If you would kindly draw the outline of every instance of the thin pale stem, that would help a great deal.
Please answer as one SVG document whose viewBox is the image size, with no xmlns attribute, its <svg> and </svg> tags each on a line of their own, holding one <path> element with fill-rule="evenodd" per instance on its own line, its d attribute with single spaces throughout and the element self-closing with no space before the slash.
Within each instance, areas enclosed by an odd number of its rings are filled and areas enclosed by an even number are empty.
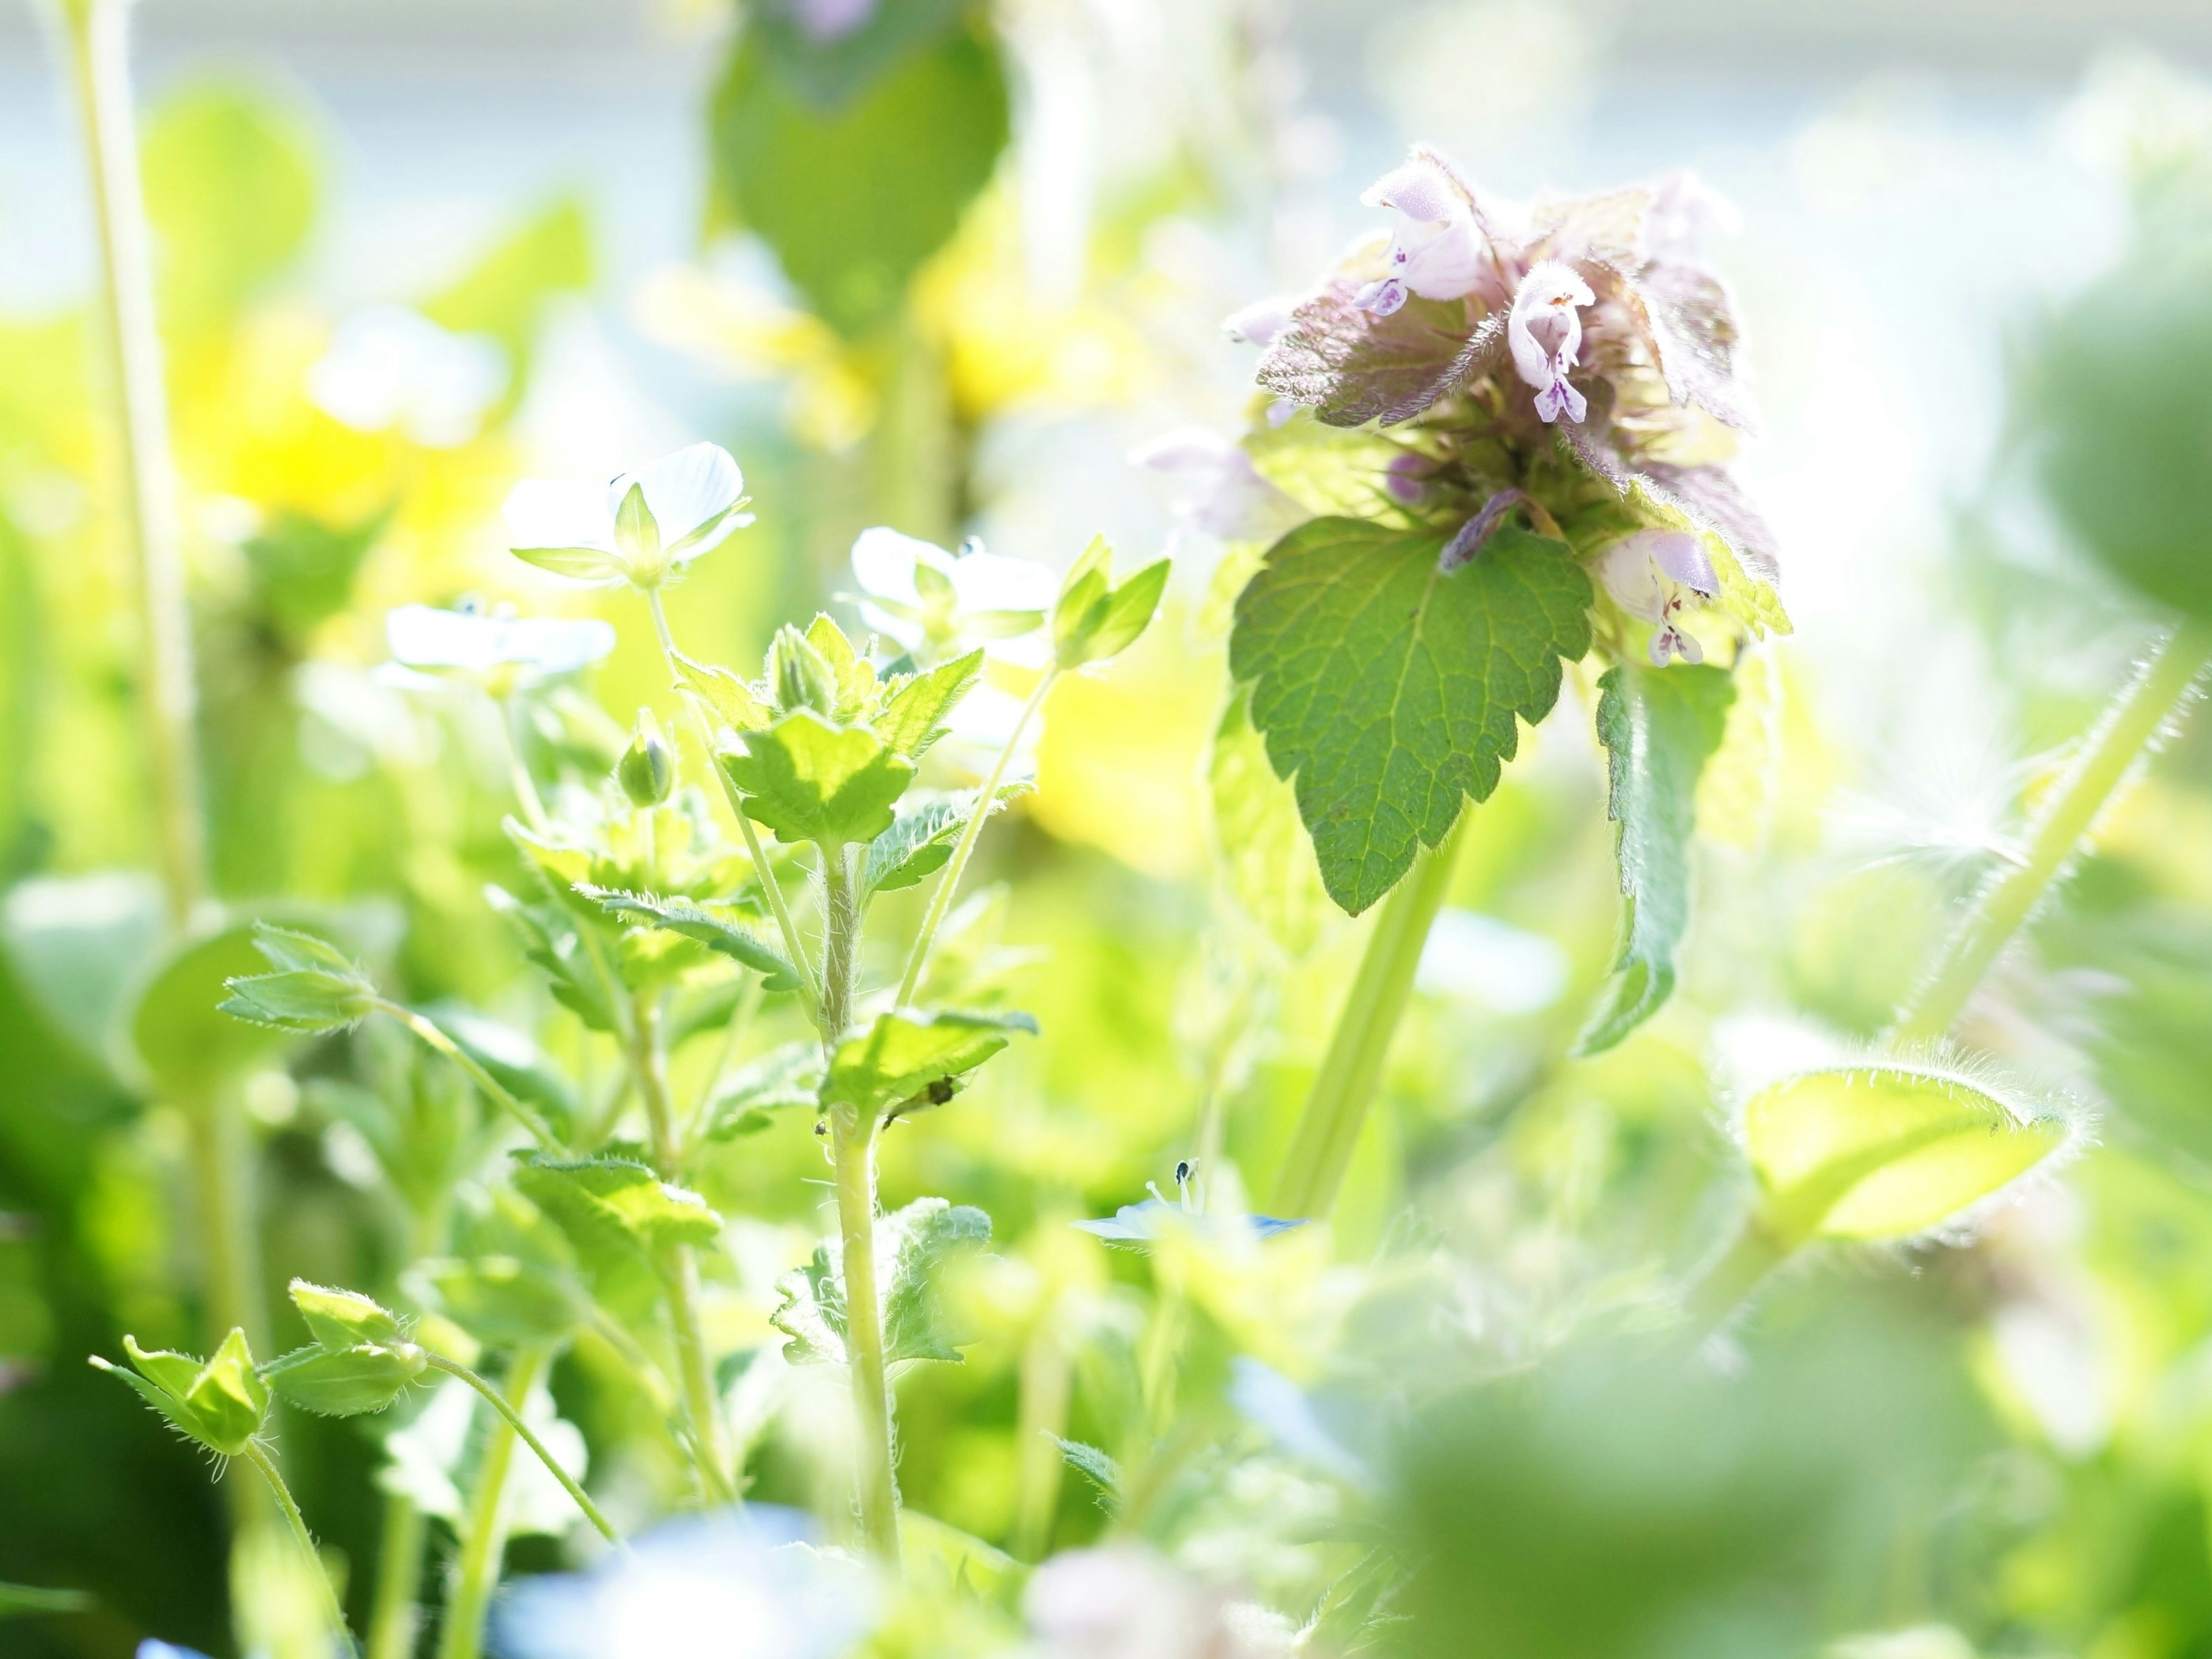
<svg viewBox="0 0 2212 1659">
<path fill-rule="evenodd" d="M 976 799 L 952 856 L 937 885 L 906 964 L 895 1000 L 897 1006 L 909 1006 L 920 988 L 937 933 L 948 912 L 1021 738 L 1057 678 L 1057 669 L 1047 669 L 1023 707 Z"/>
<path fill-rule="evenodd" d="M 544 1151 L 559 1151 L 560 1140 L 539 1115 L 497 1081 L 485 1068 L 428 1018 L 394 1002 L 379 1000 L 378 1009 L 400 1022 L 422 1042 L 455 1063 L 486 1097 L 517 1120 L 532 1135 Z"/>
<path fill-rule="evenodd" d="M 501 1565 L 507 1534 L 507 1486 L 518 1436 L 519 1417 L 502 1411 L 487 1433 L 467 1515 L 452 1591 L 447 1602 L 439 1646 L 439 1659 L 480 1659 L 485 1619 Z M 527 1346 L 513 1352 L 506 1380 L 507 1389 L 520 1399 L 526 1401 L 547 1361 L 544 1349 Z"/>
<path fill-rule="evenodd" d="M 533 831 L 543 834 L 550 821 L 540 794 L 523 757 L 520 698 L 512 693 L 496 700 L 512 787 L 527 823 Z"/>
<path fill-rule="evenodd" d="M 1181 1274 L 1174 1264 L 1156 1255 L 1153 1258 L 1156 1289 L 1155 1303 L 1140 1366 L 1142 1396 L 1150 1431 L 1155 1440 L 1164 1437 L 1173 1420 L 1185 1321 L 1185 1298 Z"/>
<path fill-rule="evenodd" d="M 394 1492 L 386 1495 L 374 1602 L 368 1638 L 367 1659 L 412 1659 L 420 1624 L 419 1588 L 427 1528 L 425 1516 L 411 1498 Z"/>
<path fill-rule="evenodd" d="M 1988 883 L 1947 943 L 1936 967 L 1901 1015 L 1890 1037 L 1894 1045 L 1931 1042 L 1944 1036 L 1994 963 L 2092 832 L 2100 815 L 2167 720 L 2183 706 L 2212 653 L 2212 629 L 2185 623 L 2147 662 L 2133 683 L 2112 704 L 2037 813 L 2021 860 Z"/>
<path fill-rule="evenodd" d="M 1791 1248 L 1776 1239 L 1753 1218 L 1727 1248 L 1716 1255 L 1698 1276 L 1686 1300 L 1692 1328 L 1704 1336 L 1725 1329 L 1764 1283 L 1792 1254 Z"/>
<path fill-rule="evenodd" d="M 884 1355 L 874 1233 L 875 1214 L 874 1124 L 847 1108 L 832 1113 L 832 1154 L 841 1230 L 849 1369 L 855 1425 L 855 1469 L 862 1539 L 872 1555 L 896 1572 L 900 1559 L 896 1491 L 893 1462 L 892 1407 Z"/>
<path fill-rule="evenodd" d="M 1066 1462 L 1058 1443 L 1066 1433 L 1071 1407 L 1073 1361 L 1065 1322 L 1057 1306 L 1047 1309 L 1024 1349 L 1021 1362 L 1016 1433 L 1017 1480 L 1016 1512 L 1011 1542 L 1012 1553 L 1020 1560 L 1040 1562 L 1049 1549 Z"/>
<path fill-rule="evenodd" d="M 712 1505 L 736 1500 L 720 1404 L 700 1311 L 700 1281 L 696 1254 L 690 1245 L 678 1244 L 664 1250 L 660 1265 L 668 1295 L 671 1322 L 704 1498 Z M 665 1180 L 680 1179 L 683 1158 L 659 1033 L 658 1004 L 646 995 L 635 1003 L 631 1059 L 647 1112 L 655 1164 Z"/>
<path fill-rule="evenodd" d="M 64 7 L 102 258 L 104 313 L 112 362 L 116 425 L 123 451 L 121 477 L 142 611 L 143 658 L 137 676 L 155 805 L 161 871 L 173 921 L 182 925 L 206 894 L 206 854 L 198 758 L 191 639 L 176 514 L 174 472 L 130 87 L 126 0 L 78 0 Z"/>
<path fill-rule="evenodd" d="M 261 1474 L 283 1511 L 304 1555 L 308 1569 L 321 1590 L 326 1615 L 334 1632 L 350 1646 L 349 1629 L 341 1606 L 301 1513 L 268 1450 L 258 1442 L 249 1440 L 243 1455 Z"/>
<path fill-rule="evenodd" d="M 485 1379 L 468 1367 L 433 1352 L 428 1356 L 429 1366 L 459 1378 L 483 1397 L 556 1480 L 591 1523 L 608 1542 L 620 1546 L 622 1540 L 592 1499 L 532 1431 L 514 1405 Z"/>
<path fill-rule="evenodd" d="M 1455 853 L 1469 814 L 1464 811 L 1460 822 L 1437 848 L 1418 854 L 1412 870 L 1384 902 L 1295 1133 L 1278 1188 L 1276 1211 L 1285 1217 L 1318 1218 L 1327 1216 L 1342 1184 L 1413 981 L 1424 945 L 1448 892 Z"/>
<path fill-rule="evenodd" d="M 776 921 L 788 957 L 810 988 L 817 984 L 810 957 L 753 825 L 733 786 L 714 759 L 713 732 L 696 699 L 684 685 L 677 659 L 678 653 L 659 588 L 645 589 L 655 629 L 672 681 L 679 690 L 709 771 L 714 775 L 735 818 Z M 819 1018 L 819 992 L 810 997 L 811 1012 Z"/>
</svg>

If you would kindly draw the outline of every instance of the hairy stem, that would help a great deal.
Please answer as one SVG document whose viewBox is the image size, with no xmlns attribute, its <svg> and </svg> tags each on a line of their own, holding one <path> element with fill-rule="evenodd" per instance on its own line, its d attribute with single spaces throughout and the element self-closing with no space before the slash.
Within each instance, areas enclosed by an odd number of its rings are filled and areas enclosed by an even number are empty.
<svg viewBox="0 0 2212 1659">
<path fill-rule="evenodd" d="M 660 1262 L 703 1497 L 709 1504 L 728 1504 L 736 1498 L 717 1392 L 700 1311 L 700 1281 L 696 1255 L 691 1246 L 679 1243 L 664 1250 Z M 634 1006 L 631 1058 L 647 1116 L 655 1165 L 665 1180 L 681 1178 L 681 1151 L 659 1030 L 658 1002 L 653 995 L 640 996 Z"/>
<path fill-rule="evenodd" d="M 623 1541 L 589 1496 L 578 1485 L 529 1427 L 514 1406 L 482 1376 L 469 1368 L 434 1352 L 427 1356 L 430 1366 L 463 1381 L 487 1401 L 511 1430 L 556 1478 L 584 1515 L 608 1542 L 618 1545 Z"/>
<path fill-rule="evenodd" d="M 514 1095 L 429 1018 L 394 1002 L 379 1000 L 378 1010 L 398 1020 L 425 1043 L 455 1063 L 486 1097 L 517 1120 L 544 1151 L 558 1151 L 560 1141 L 539 1115 Z"/>
<path fill-rule="evenodd" d="M 1468 809 L 1438 848 L 1418 854 L 1412 870 L 1385 900 L 1294 1134 L 1278 1188 L 1276 1208 L 1283 1217 L 1325 1218 L 1339 1193 L 1405 1006 L 1427 936 L 1448 893 L 1455 852 L 1472 809 Z"/>
<path fill-rule="evenodd" d="M 934 891 L 906 964 L 896 999 L 896 1006 L 908 1006 L 918 992 L 937 933 L 951 905 L 1024 732 L 1057 678 L 1057 668 L 1046 670 L 1022 708 L 990 772 L 977 793 L 975 806 Z"/>
<path fill-rule="evenodd" d="M 243 1455 L 257 1468 L 274 1496 L 305 1556 L 307 1567 L 322 1592 L 325 1611 L 331 1630 L 350 1646 L 349 1632 L 345 1616 L 301 1511 L 268 1450 L 257 1441 L 248 1441 Z"/>
<path fill-rule="evenodd" d="M 366 1659 L 413 1659 L 420 1622 L 418 1595 L 423 1550 L 427 1534 L 426 1516 L 410 1498 L 393 1492 L 386 1495 L 373 1608 L 368 1632 Z"/>
<path fill-rule="evenodd" d="M 819 994 L 811 958 L 753 826 L 733 786 L 714 759 L 713 732 L 697 699 L 685 687 L 677 659 L 678 654 L 659 588 L 645 590 L 671 681 L 678 689 L 708 769 L 714 775 L 735 818 L 776 921 L 787 957 L 810 989 L 811 1012 L 819 1018 Z"/>
<path fill-rule="evenodd" d="M 176 517 L 175 482 L 130 88 L 126 0 L 72 0 L 63 5 L 100 239 L 105 319 L 113 373 L 114 415 L 123 451 L 122 483 L 142 611 L 142 658 L 137 678 L 155 811 L 159 860 L 173 921 L 182 924 L 205 895 L 206 872 L 191 639 Z"/>
<path fill-rule="evenodd" d="M 501 1571 L 507 1533 L 507 1486 L 517 1440 L 518 1417 L 502 1412 L 489 1427 L 466 1516 L 452 1592 L 447 1602 L 438 1650 L 440 1659 L 480 1659 L 486 1613 Z M 515 1349 L 510 1359 L 505 1389 L 517 1399 L 526 1401 L 546 1363 L 546 1350 L 533 1346 Z"/>
<path fill-rule="evenodd" d="M 1890 1036 L 1893 1043 L 1906 1044 L 1938 1040 L 1948 1031 L 1994 963 L 2092 831 L 2099 816 L 2168 719 L 2184 704 L 2212 653 L 2212 630 L 2185 623 L 2146 663 L 2131 684 L 2112 705 L 2038 811 L 2020 860 L 1989 882 L 1944 946 L 1937 965 L 1911 999 Z"/>
</svg>

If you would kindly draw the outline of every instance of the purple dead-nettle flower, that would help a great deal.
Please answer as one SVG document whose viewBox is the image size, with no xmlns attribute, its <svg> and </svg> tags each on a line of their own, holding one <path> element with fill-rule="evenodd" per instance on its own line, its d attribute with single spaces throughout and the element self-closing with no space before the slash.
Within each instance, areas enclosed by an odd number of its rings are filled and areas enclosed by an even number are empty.
<svg viewBox="0 0 2212 1659">
<path fill-rule="evenodd" d="M 1245 449 L 1208 428 L 1192 427 L 1174 430 L 1137 448 L 1129 454 L 1131 463 L 1175 481 L 1182 487 L 1173 504 L 1177 517 L 1191 527 L 1224 541 L 1273 539 L 1310 515 L 1259 473 Z"/>
<path fill-rule="evenodd" d="M 1228 337 L 1236 342 L 1266 348 L 1288 323 L 1297 301 L 1294 296 L 1282 295 L 1263 300 L 1243 307 L 1224 319 L 1222 326 Z"/>
<path fill-rule="evenodd" d="M 1583 331 L 1580 308 L 1595 305 L 1596 298 L 1588 283 L 1571 267 L 1553 259 L 1534 264 L 1516 289 L 1508 325 L 1509 343 L 1517 374 L 1536 392 L 1535 407 L 1540 419 L 1550 424 L 1564 413 L 1577 424 L 1587 418 L 1587 399 L 1570 381 L 1569 374 L 1579 364 Z"/>
<path fill-rule="evenodd" d="M 850 561 L 860 593 L 844 596 L 857 605 L 866 623 L 908 650 L 933 660 L 982 644 L 993 656 L 1026 666 L 1042 666 L 1050 647 L 1037 632 L 1057 593 L 1058 579 L 1051 568 L 1032 561 L 990 554 L 972 537 L 955 554 L 885 526 L 865 530 L 854 544 Z"/>
<path fill-rule="evenodd" d="M 1597 574 L 1620 609 L 1656 626 L 1649 652 L 1655 665 L 1664 668 L 1673 656 L 1694 665 L 1703 661 L 1703 650 L 1694 637 L 1682 631 L 1679 622 L 1688 605 L 1710 600 L 1719 590 L 1715 568 L 1698 537 L 1686 532 L 1645 530 L 1632 533 L 1607 550 L 1597 561 Z"/>
<path fill-rule="evenodd" d="M 1383 257 L 1384 275 L 1361 289 L 1353 297 L 1353 305 L 1387 317 L 1401 308 L 1410 295 L 1439 301 L 1457 299 L 1477 290 L 1491 270 L 1485 238 L 1476 219 L 1474 205 L 1457 182 L 1431 157 L 1419 152 L 1407 162 L 1380 179 L 1361 196 L 1364 205 L 1389 208 L 1401 215 Z"/>
</svg>

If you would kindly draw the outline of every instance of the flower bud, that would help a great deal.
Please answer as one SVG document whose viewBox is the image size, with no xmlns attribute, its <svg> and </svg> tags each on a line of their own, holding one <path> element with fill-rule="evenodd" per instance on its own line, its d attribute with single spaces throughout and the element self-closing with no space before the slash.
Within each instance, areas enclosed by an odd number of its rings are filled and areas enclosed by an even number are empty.
<svg viewBox="0 0 2212 1659">
<path fill-rule="evenodd" d="M 641 708 L 634 737 L 615 767 L 616 778 L 632 805 L 641 810 L 664 803 L 672 792 L 676 772 L 675 755 L 650 708 Z"/>
<path fill-rule="evenodd" d="M 781 714 L 787 714 L 803 708 L 833 719 L 839 701 L 836 669 L 800 629 L 787 624 L 780 629 L 770 648 L 768 677 Z"/>
</svg>

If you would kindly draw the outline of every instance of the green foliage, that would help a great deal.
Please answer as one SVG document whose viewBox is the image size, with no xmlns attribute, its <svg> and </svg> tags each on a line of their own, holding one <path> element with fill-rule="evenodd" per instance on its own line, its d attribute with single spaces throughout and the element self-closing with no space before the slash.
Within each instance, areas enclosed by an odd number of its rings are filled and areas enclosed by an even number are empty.
<svg viewBox="0 0 2212 1659">
<path fill-rule="evenodd" d="M 831 849 L 872 840 L 891 827 L 894 805 L 914 778 L 914 763 L 891 750 L 867 726 L 835 725 L 809 708 L 800 708 L 764 730 L 741 734 L 742 751 L 723 750 L 716 760 L 740 793 L 747 815 L 766 825 L 784 842 L 811 842 Z"/>
<path fill-rule="evenodd" d="M 559 1131 L 573 1124 L 577 1110 L 576 1091 L 566 1076 L 524 1032 L 468 1008 L 441 1003 L 424 1013 L 465 1054 L 489 1073 L 494 1080 Z"/>
<path fill-rule="evenodd" d="M 878 1015 L 865 1031 L 845 1038 L 835 1049 L 819 1097 L 823 1108 L 846 1106 L 865 1117 L 913 1098 L 947 1090 L 952 1080 L 973 1070 L 1006 1047 L 1012 1031 L 1036 1032 L 1035 1022 L 1024 1014 L 895 1010 Z"/>
<path fill-rule="evenodd" d="M 185 943 L 171 951 L 146 984 L 130 1018 L 130 1032 L 136 1052 L 161 1091 L 174 1099 L 198 1098 L 220 1082 L 247 1069 L 273 1052 L 282 1041 L 279 1008 L 248 1021 L 219 1012 L 233 980 L 252 977 L 271 960 L 260 947 L 259 924 L 241 923 Z M 335 988 L 319 981 L 300 987 L 303 993 L 331 992 Z"/>
<path fill-rule="evenodd" d="M 495 1349 L 557 1342 L 573 1334 L 587 1317 L 587 1304 L 573 1279 L 548 1263 L 495 1253 L 466 1258 L 436 1258 L 419 1263 L 410 1271 L 409 1282 L 419 1288 L 426 1300 L 475 1340 Z"/>
<path fill-rule="evenodd" d="M 375 988 L 356 964 L 325 941 L 295 930 L 256 923 L 253 932 L 254 945 L 276 971 L 271 974 L 233 976 L 222 981 L 231 995 L 220 1005 L 220 1010 L 240 1020 L 303 1034 L 319 1034 L 349 1028 L 375 1010 L 380 1001 Z"/>
<path fill-rule="evenodd" d="M 261 611 L 290 649 L 302 651 L 313 629 L 344 611 L 351 599 L 356 574 L 392 520 L 389 509 L 372 513 L 349 524 L 333 525 L 297 509 L 284 508 L 273 514 L 267 525 L 240 544 Z"/>
<path fill-rule="evenodd" d="M 727 668 L 700 663 L 678 652 L 673 658 L 679 689 L 702 701 L 723 725 L 739 733 L 764 729 L 775 717 L 769 700 Z"/>
<path fill-rule="evenodd" d="M 818 1041 L 800 1039 L 769 1050 L 732 1073 L 715 1091 L 702 1110 L 702 1132 L 709 1139 L 728 1139 L 768 1129 L 773 1120 L 769 1115 L 778 1110 L 816 1106 L 825 1068 Z"/>
<path fill-rule="evenodd" d="M 315 1342 L 261 1366 L 260 1378 L 290 1404 L 321 1416 L 347 1417 L 382 1412 L 428 1367 L 428 1354 L 406 1339 L 395 1316 L 362 1293 L 323 1287 L 296 1278 L 289 1287 L 290 1298 L 307 1324 Z"/>
<path fill-rule="evenodd" d="M 372 1298 L 357 1292 L 316 1285 L 295 1278 L 289 1286 L 289 1297 L 307 1323 L 315 1340 L 325 1347 L 342 1348 L 362 1344 L 381 1344 L 398 1340 L 403 1336 L 397 1318 Z"/>
<path fill-rule="evenodd" d="M 1311 842 L 1302 827 L 1293 787 L 1273 774 L 1264 743 L 1250 720 L 1251 687 L 1234 686 L 1213 738 L 1208 759 L 1208 778 L 1216 843 L 1224 878 L 1237 900 L 1281 947 L 1299 955 L 1314 945 L 1326 913 L 1328 896 L 1321 881 Z"/>
<path fill-rule="evenodd" d="M 501 341 L 515 363 L 525 362 L 548 303 L 561 295 L 588 289 L 595 271 L 590 228 L 584 204 L 572 197 L 556 198 L 501 238 L 451 286 L 422 304 L 424 315 L 453 332 L 485 334 Z M 520 378 L 510 384 L 519 393 Z"/>
<path fill-rule="evenodd" d="M 128 1334 L 124 1343 L 133 1369 L 126 1371 L 94 1355 L 93 1366 L 119 1377 L 182 1433 L 222 1456 L 240 1456 L 262 1426 L 269 1405 L 269 1391 L 258 1373 L 242 1330 L 233 1329 L 207 1361 L 166 1350 L 143 1351 Z"/>
<path fill-rule="evenodd" d="M 94 1605 L 93 1599 L 83 1591 L 0 1583 L 0 1620 L 46 1613 L 70 1613 L 85 1611 Z"/>
<path fill-rule="evenodd" d="M 1608 757 L 1608 814 L 1616 825 L 1616 851 L 1624 907 L 1622 936 L 1612 981 L 1577 1043 L 1585 1056 L 1613 1047 L 1667 1001 L 1675 984 L 1675 955 L 1688 926 L 1696 787 L 1705 766 L 1720 745 L 1735 694 L 1732 677 L 1722 668 L 1684 664 L 1658 671 L 1618 665 L 1602 675 L 1595 726 Z"/>
<path fill-rule="evenodd" d="M 1760 1091 L 1744 1106 L 1741 1140 L 1759 1187 L 1759 1222 L 1768 1237 L 1786 1249 L 1815 1237 L 1870 1241 L 1906 1238 L 1955 1224 L 1978 1206 L 2074 1146 L 2077 1132 L 2062 1112 L 2034 1106 L 1972 1078 L 1934 1067 L 1870 1063 L 1793 1076 Z"/>
<path fill-rule="evenodd" d="M 952 235 L 968 204 L 989 180 L 1009 133 L 1008 93 L 996 45 L 961 27 L 902 53 L 865 81 L 850 76 L 844 100 L 828 108 L 809 98 L 819 87 L 779 72 L 779 52 L 758 31 L 744 31 L 714 96 L 711 123 L 715 198 L 725 216 L 760 234 L 776 253 L 787 275 L 823 318 L 848 336 L 864 335 L 896 318 L 914 272 Z"/>
<path fill-rule="evenodd" d="M 906 680 L 888 684 L 882 708 L 872 723 L 889 749 L 911 760 L 918 760 L 945 732 L 943 722 L 981 677 L 985 653 L 979 648 Z"/>
<path fill-rule="evenodd" d="M 975 792 L 968 791 L 910 802 L 897 814 L 891 826 L 870 842 L 861 871 L 860 886 L 863 896 L 912 887 L 945 865 L 974 811 Z M 1006 786 L 1000 790 L 989 810 L 995 812 L 1023 792 L 1024 786 Z"/>
<path fill-rule="evenodd" d="M 1145 632 L 1156 611 L 1171 568 L 1168 560 L 1157 561 L 1116 586 L 1111 580 L 1112 550 L 1102 537 L 1095 537 L 1066 574 L 1049 618 L 1056 665 L 1064 672 L 1118 655 Z"/>
<path fill-rule="evenodd" d="M 602 1262 L 641 1253 L 649 1256 L 673 1245 L 712 1243 L 720 1235 L 722 1220 L 699 1195 L 661 1181 L 647 1164 L 609 1156 L 571 1161 L 532 1155 L 517 1161 L 514 1184 L 560 1227 L 586 1261 Z"/>
<path fill-rule="evenodd" d="M 958 1362 L 961 1346 L 974 1339 L 963 1331 L 948 1305 L 944 1282 L 949 1266 L 989 1243 L 992 1224 L 987 1214 L 971 1206 L 951 1205 L 942 1198 L 923 1198 L 876 1219 L 875 1256 L 882 1283 L 884 1358 L 888 1364 L 915 1359 Z M 842 1250 L 832 1242 L 818 1246 L 810 1263 L 777 1280 L 782 1298 L 772 1322 L 788 1337 L 784 1355 L 791 1364 L 846 1362 L 848 1310 L 842 1275 Z"/>
<path fill-rule="evenodd" d="M 769 994 L 799 992 L 805 988 L 799 969 L 748 927 L 685 900 L 604 890 L 585 883 L 576 890 L 602 906 L 608 915 L 622 921 L 665 931 L 694 940 L 763 975 L 763 989 Z"/>
<path fill-rule="evenodd" d="M 291 264 L 305 246 L 316 215 L 321 171 L 315 142 L 298 116 L 263 93 L 241 86 L 216 84 L 198 87 L 161 105 L 145 132 L 143 162 L 148 213 L 160 240 L 166 314 L 172 322 L 196 331 L 219 324 Z"/>
<path fill-rule="evenodd" d="M 1417 846 L 1437 846 L 1459 816 L 1463 798 L 1486 799 L 1517 747 L 1516 720 L 1540 721 L 1558 697 L 1562 659 L 1576 660 L 1589 648 L 1590 582 L 1562 544 L 1513 530 L 1501 531 L 1474 561 L 1448 574 L 1439 569 L 1440 539 L 1345 519 L 1320 519 L 1291 532 L 1278 544 L 1238 601 L 1231 665 L 1237 680 L 1252 683 L 1251 714 L 1278 775 L 1291 780 L 1330 897 L 1353 915 L 1376 902 L 1407 870 Z"/>
</svg>

